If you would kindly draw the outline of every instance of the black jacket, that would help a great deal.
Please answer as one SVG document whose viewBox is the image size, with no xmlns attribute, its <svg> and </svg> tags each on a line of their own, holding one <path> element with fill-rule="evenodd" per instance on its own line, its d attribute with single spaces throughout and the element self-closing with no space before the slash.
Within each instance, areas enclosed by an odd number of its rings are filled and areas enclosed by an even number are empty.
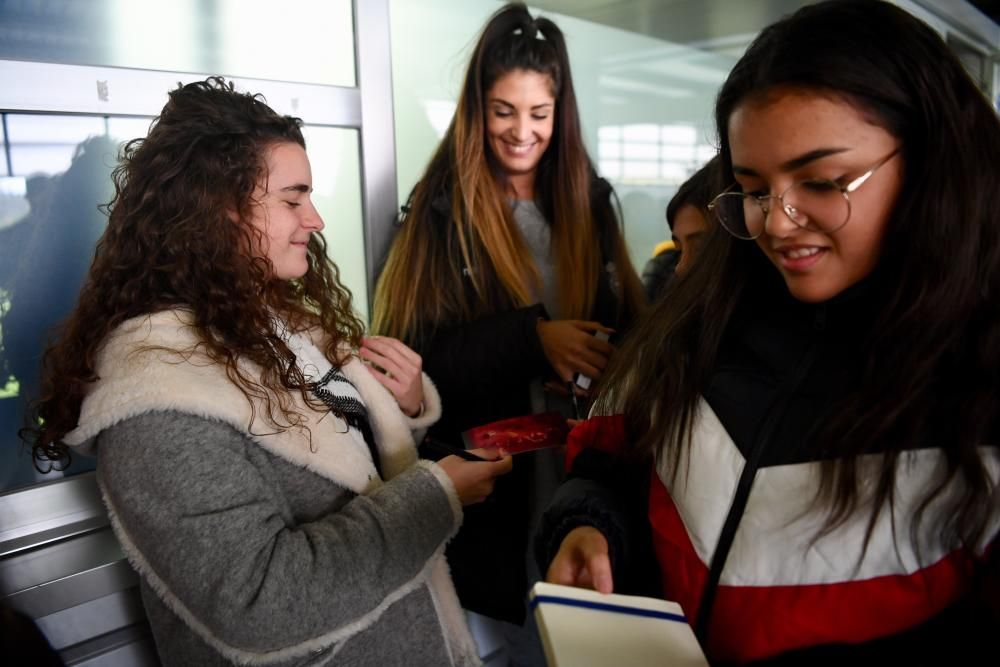
<svg viewBox="0 0 1000 667">
<path fill-rule="evenodd" d="M 700 616 L 713 605 L 708 586 L 686 594 L 684 585 L 694 588 L 695 576 L 683 583 L 675 573 L 682 569 L 695 570 L 705 566 L 711 583 L 713 567 L 725 568 L 732 538 L 742 519 L 748 497 L 757 489 L 757 471 L 776 466 L 786 470 L 824 458 L 816 448 L 817 436 L 839 397 L 857 386 L 864 361 L 857 353 L 875 318 L 876 305 L 863 284 L 825 304 L 811 305 L 795 301 L 787 293 L 751 294 L 737 308 L 724 336 L 716 365 L 703 396 L 745 463 L 731 500 L 727 497 L 728 516 L 719 536 L 714 531 L 708 560 L 694 566 L 676 554 L 665 559 L 660 551 L 659 573 L 649 566 L 652 553 L 650 537 L 667 534 L 667 522 L 651 530 L 649 516 L 665 517 L 660 505 L 654 514 L 649 487 L 659 478 L 646 466 L 629 465 L 606 451 L 585 448 L 574 460 L 572 472 L 544 516 L 535 548 L 540 567 L 545 569 L 567 533 L 578 525 L 594 525 L 608 537 L 615 579 L 626 591 L 694 600 Z M 944 664 L 952 657 L 971 655 L 973 645 L 997 655 L 996 633 L 1000 626 L 997 601 L 991 610 L 985 601 L 1000 594 L 999 546 L 996 542 L 971 585 L 973 593 L 920 625 L 863 642 L 813 645 L 771 657 L 775 664 L 841 664 L 850 661 L 866 664 Z M 698 617 L 690 618 L 703 642 L 708 635 L 709 646 L 727 643 L 710 613 L 700 625 Z M 802 608 L 776 607 L 759 611 L 791 628 L 802 622 Z M 698 535 L 699 506 L 685 505 L 687 534 Z M 839 602 L 834 580 L 825 594 L 828 612 Z M 840 555 L 844 562 L 852 562 L 857 553 L 845 546 Z M 914 449 L 935 448 L 933 440 L 909 445 Z M 820 612 L 815 618 L 816 627 L 829 622 Z M 744 528 L 747 535 L 761 524 L 751 521 Z M 763 591 L 764 587 L 756 581 L 745 589 Z M 661 581 L 675 589 L 655 591 Z M 790 549 L 789 545 L 775 545 L 776 553 Z M 714 451 L 709 442 L 691 443 Z M 712 473 L 717 480 L 725 473 L 720 469 Z M 688 479 L 689 489 L 703 486 Z M 663 483 L 669 494 L 675 493 L 670 483 Z M 683 504 L 687 495 L 671 499 Z"/>
<path fill-rule="evenodd" d="M 406 342 L 422 356 L 424 370 L 434 381 L 443 401 L 443 418 L 431 428 L 429 436 L 461 447 L 461 432 L 478 425 L 531 412 L 529 385 L 534 378 L 553 374 L 536 332 L 538 319 L 549 319 L 542 304 L 525 307 L 510 306 L 466 323 L 441 326 L 420 322 L 421 336 Z M 517 455 L 512 473 L 498 480 L 494 493 L 486 503 L 467 507 L 461 530 L 448 546 L 448 558 L 463 607 L 497 618 L 521 624 L 524 614 L 524 601 L 528 582 L 525 567 L 533 503 L 528 490 L 534 487 L 535 459 L 543 454 L 526 453 Z M 615 247 L 624 242 L 612 208 L 612 187 L 602 179 L 595 179 L 591 189 L 592 206 L 606 208 L 594 221 L 611 221 L 599 230 L 603 265 L 591 318 L 622 333 L 635 316 L 619 299 L 612 281 L 617 270 L 613 262 Z M 434 201 L 431 220 L 420 220 L 441 243 L 448 243 L 451 215 L 449 195 L 443 194 Z M 453 288 L 466 300 L 476 298 L 469 279 Z M 450 256 L 460 262 L 461 253 L 451 250 Z M 463 276 L 473 269 L 464 266 Z M 429 458 L 439 458 L 425 450 Z M 410 218 L 404 224 L 417 223 Z"/>
</svg>

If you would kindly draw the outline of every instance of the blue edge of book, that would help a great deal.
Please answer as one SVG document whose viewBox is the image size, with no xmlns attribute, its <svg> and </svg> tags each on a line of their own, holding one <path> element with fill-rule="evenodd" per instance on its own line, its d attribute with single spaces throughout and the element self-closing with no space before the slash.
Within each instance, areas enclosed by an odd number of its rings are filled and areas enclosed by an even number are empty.
<svg viewBox="0 0 1000 667">
<path fill-rule="evenodd" d="M 596 602 L 546 595 L 534 596 L 530 603 L 530 607 L 532 611 L 541 603 L 561 604 L 567 606 L 579 607 L 645 617 L 650 617 L 679 622 L 687 622 L 685 615 L 653 610 L 640 609 L 613 604 Z"/>
</svg>

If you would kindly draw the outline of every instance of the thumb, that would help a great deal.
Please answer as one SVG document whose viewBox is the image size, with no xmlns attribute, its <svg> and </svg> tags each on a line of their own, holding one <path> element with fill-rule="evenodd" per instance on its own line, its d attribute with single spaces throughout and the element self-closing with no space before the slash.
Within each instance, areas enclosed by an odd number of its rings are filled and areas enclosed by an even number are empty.
<svg viewBox="0 0 1000 667">
<path fill-rule="evenodd" d="M 496 447 L 484 447 L 468 450 L 468 452 L 488 461 L 498 461 L 502 459 L 506 452 Z"/>
<path fill-rule="evenodd" d="M 494 469 L 494 476 L 497 476 L 509 473 L 512 469 L 513 463 L 513 457 L 510 455 L 504 452 L 501 458 L 494 461 L 492 465 Z"/>
</svg>

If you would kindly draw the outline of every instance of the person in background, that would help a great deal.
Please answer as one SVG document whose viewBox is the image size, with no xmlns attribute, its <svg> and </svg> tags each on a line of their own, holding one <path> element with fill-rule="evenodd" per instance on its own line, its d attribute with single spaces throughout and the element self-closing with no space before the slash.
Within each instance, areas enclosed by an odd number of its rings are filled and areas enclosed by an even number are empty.
<svg viewBox="0 0 1000 667">
<path fill-rule="evenodd" d="M 480 663 L 448 573 L 442 549 L 462 521 L 462 506 L 488 496 L 495 476 L 510 470 L 511 458 L 472 463 L 453 456 L 434 463 L 418 460 L 414 439 L 440 416 L 440 397 L 421 369 L 420 357 L 396 339 L 365 337 L 320 233 L 325 224 L 311 201 L 312 175 L 299 120 L 275 113 L 259 97 L 237 92 L 223 79 L 215 78 L 174 89 L 147 137 L 127 143 L 115 172 L 108 222 L 77 305 L 44 360 L 43 391 L 29 431 L 37 467 L 57 466 L 75 452 L 97 454 L 97 478 L 116 536 L 140 579 L 141 594 L 164 665 L 283 664 L 475 665 Z"/>
<path fill-rule="evenodd" d="M 401 339 L 421 355 L 442 396 L 445 413 L 429 434 L 460 447 L 463 430 L 511 416 L 558 410 L 570 417 L 567 385 L 578 374 L 599 378 L 613 352 L 617 334 L 625 330 L 644 303 L 641 284 L 629 260 L 614 207 L 612 186 L 597 176 L 582 140 L 577 104 L 563 34 L 550 19 L 533 18 L 521 2 L 504 6 L 489 19 L 475 47 L 452 122 L 411 195 L 376 289 L 373 326 L 377 332 Z M 535 508 L 542 507 L 562 476 L 562 459 L 553 451 L 519 454 L 511 476 L 499 481 L 492 500 L 468 513 L 462 528 L 447 550 L 461 602 L 467 609 L 519 625 L 525 617 L 527 540 Z M 594 337 L 597 332 L 612 334 L 611 343 Z"/>
<path fill-rule="evenodd" d="M 710 215 L 708 205 L 720 189 L 721 178 L 719 172 L 720 159 L 717 155 L 704 165 L 679 187 L 666 209 L 666 219 L 671 232 L 672 240 L 658 245 L 643 271 L 642 279 L 647 299 L 651 303 L 655 302 L 663 293 L 675 274 L 679 276 L 687 272 L 695 258 L 707 232 Z"/>
<path fill-rule="evenodd" d="M 1000 119 L 938 33 L 889 2 L 844 0 L 810 5 L 762 31 L 730 73 L 717 98 L 716 115 L 723 168 L 734 180 L 710 205 L 716 222 L 688 276 L 640 322 L 609 368 L 592 418 L 571 434 L 572 475 L 549 510 L 537 547 L 549 581 L 610 591 L 626 580 L 645 536 L 659 564 L 659 594 L 680 603 L 712 663 L 849 664 L 972 664 L 996 654 L 1000 617 Z"/>
</svg>

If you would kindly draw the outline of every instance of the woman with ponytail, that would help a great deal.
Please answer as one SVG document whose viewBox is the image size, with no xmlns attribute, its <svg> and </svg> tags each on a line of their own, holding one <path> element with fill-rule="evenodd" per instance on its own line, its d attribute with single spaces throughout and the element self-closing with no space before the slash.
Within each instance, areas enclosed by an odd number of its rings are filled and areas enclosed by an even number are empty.
<svg viewBox="0 0 1000 667">
<path fill-rule="evenodd" d="M 563 33 L 547 18 L 533 18 L 522 3 L 506 5 L 489 19 L 474 49 L 452 122 L 408 202 L 376 292 L 374 328 L 380 333 L 399 338 L 420 353 L 441 394 L 445 413 L 430 435 L 460 445 L 462 430 L 498 419 L 570 407 L 567 385 L 578 374 L 599 378 L 614 349 L 615 334 L 624 330 L 642 305 L 642 287 L 628 258 L 612 202 L 612 186 L 597 176 L 582 141 L 577 105 Z M 494 499 L 468 516 L 462 530 L 449 547 L 449 559 L 462 602 L 469 609 L 517 623 L 522 620 L 527 583 L 524 562 L 532 508 L 561 475 L 560 463 L 547 453 L 519 455 L 513 474 L 498 485 Z M 613 335 L 609 343 L 594 336 L 598 331 Z"/>
</svg>

